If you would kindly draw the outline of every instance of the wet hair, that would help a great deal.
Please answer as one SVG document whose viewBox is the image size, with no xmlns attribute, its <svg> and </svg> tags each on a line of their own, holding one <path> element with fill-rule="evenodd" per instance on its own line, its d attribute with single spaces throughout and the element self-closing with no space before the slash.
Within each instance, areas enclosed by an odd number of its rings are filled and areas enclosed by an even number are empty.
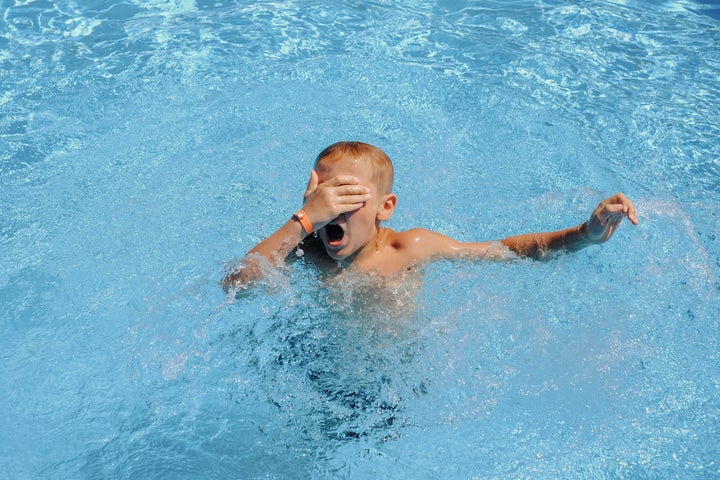
<svg viewBox="0 0 720 480">
<path fill-rule="evenodd" d="M 394 173 L 393 165 L 391 160 L 385 152 L 374 146 L 366 143 L 355 141 L 342 141 L 333 144 L 324 149 L 317 157 L 315 161 L 315 169 L 322 160 L 327 159 L 331 161 L 338 160 L 349 156 L 354 158 L 361 159 L 372 168 L 372 179 L 381 194 L 387 194 L 392 192 L 392 188 Z"/>
</svg>

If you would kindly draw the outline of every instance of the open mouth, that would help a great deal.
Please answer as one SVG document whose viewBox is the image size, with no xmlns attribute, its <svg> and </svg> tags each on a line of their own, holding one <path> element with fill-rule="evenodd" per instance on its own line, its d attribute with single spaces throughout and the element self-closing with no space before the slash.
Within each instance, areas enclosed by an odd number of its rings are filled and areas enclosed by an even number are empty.
<svg viewBox="0 0 720 480">
<path fill-rule="evenodd" d="M 336 245 L 343 239 L 344 235 L 344 230 L 339 225 L 330 223 L 325 226 L 325 230 L 327 237 L 328 243 L 332 245 Z"/>
</svg>

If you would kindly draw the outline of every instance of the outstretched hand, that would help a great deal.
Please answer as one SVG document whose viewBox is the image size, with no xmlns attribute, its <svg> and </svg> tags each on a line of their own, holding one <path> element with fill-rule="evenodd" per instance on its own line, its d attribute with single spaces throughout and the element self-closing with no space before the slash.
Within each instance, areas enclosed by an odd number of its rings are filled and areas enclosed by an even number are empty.
<svg viewBox="0 0 720 480">
<path fill-rule="evenodd" d="M 638 218 L 636 210 L 631 200 L 626 197 L 623 193 L 617 193 L 601 202 L 596 208 L 589 219 L 586 223 L 586 240 L 591 243 L 602 243 L 608 240 L 613 234 L 625 216 L 633 225 L 638 225 Z"/>
<path fill-rule="evenodd" d="M 341 214 L 353 211 L 362 207 L 364 203 L 370 199 L 370 188 L 360 185 L 358 178 L 347 175 L 339 175 L 320 183 L 317 172 L 313 170 L 304 195 L 304 210 L 316 230 L 321 228 Z"/>
</svg>

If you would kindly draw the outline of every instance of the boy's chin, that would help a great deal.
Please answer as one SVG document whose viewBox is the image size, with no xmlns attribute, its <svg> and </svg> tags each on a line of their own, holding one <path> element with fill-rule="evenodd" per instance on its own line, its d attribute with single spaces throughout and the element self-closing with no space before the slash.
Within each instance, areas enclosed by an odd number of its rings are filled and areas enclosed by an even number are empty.
<svg viewBox="0 0 720 480">
<path fill-rule="evenodd" d="M 338 251 L 334 250 L 326 249 L 328 256 L 332 259 L 336 261 L 341 261 L 346 259 L 348 255 L 344 255 Z"/>
<path fill-rule="evenodd" d="M 346 247 L 336 248 L 326 245 L 325 248 L 326 252 L 330 258 L 336 261 L 342 261 L 346 259 L 352 255 L 352 253 L 346 253 Z"/>
</svg>

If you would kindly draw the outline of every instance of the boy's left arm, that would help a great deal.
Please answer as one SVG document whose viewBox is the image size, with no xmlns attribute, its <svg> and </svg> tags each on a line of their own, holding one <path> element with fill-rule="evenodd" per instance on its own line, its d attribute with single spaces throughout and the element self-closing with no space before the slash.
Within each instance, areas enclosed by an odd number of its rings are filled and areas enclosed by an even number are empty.
<svg viewBox="0 0 720 480">
<path fill-rule="evenodd" d="M 624 217 L 635 225 L 639 224 L 637 213 L 631 200 L 621 193 L 617 193 L 601 202 L 587 221 L 578 226 L 557 231 L 527 234 L 509 237 L 500 241 L 519 256 L 541 257 L 551 251 L 562 250 L 576 251 L 590 245 L 603 243 L 611 237 Z"/>
<path fill-rule="evenodd" d="M 630 222 L 637 225 L 638 221 L 637 213 L 631 201 L 621 192 L 602 201 L 587 221 L 576 227 L 550 232 L 524 234 L 505 238 L 499 242 L 520 257 L 541 258 L 552 251 L 561 250 L 576 251 L 593 244 L 603 243 L 611 237 L 623 219 L 627 217 Z M 495 248 L 498 242 L 461 242 L 436 232 L 420 228 L 416 228 L 398 234 L 397 239 L 399 264 L 410 264 L 419 262 L 431 257 L 458 258 L 507 259 L 502 249 Z"/>
</svg>

